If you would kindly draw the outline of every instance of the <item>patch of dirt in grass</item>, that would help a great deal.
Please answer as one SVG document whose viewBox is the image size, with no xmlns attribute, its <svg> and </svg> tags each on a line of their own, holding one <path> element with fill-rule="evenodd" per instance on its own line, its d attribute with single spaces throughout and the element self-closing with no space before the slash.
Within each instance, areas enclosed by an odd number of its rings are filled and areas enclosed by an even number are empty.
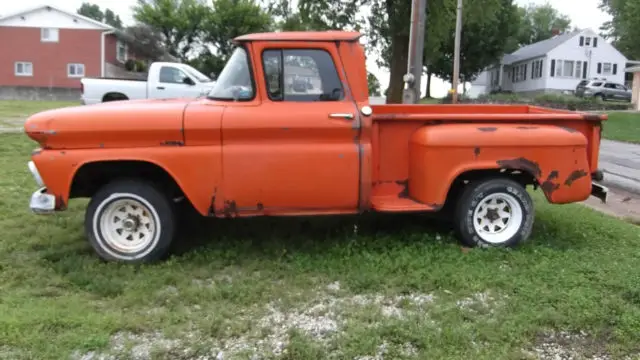
<svg viewBox="0 0 640 360">
<path fill-rule="evenodd" d="M 379 309 L 384 318 L 402 318 L 412 312 L 429 310 L 424 307 L 434 303 L 436 297 L 431 294 L 412 294 L 392 296 L 373 294 L 342 296 L 321 291 L 311 300 L 299 306 L 287 306 L 278 300 L 247 312 L 238 318 L 229 321 L 249 321 L 251 325 L 246 332 L 225 338 L 216 338 L 204 336 L 199 332 L 188 334 L 188 339 L 168 339 L 161 333 L 136 334 L 126 333 L 118 333 L 113 336 L 108 350 L 104 353 L 75 353 L 73 359 L 78 360 L 100 360 L 115 359 L 123 357 L 137 359 L 150 359 L 155 352 L 174 355 L 179 353 L 183 359 L 186 353 L 193 352 L 193 339 L 197 339 L 200 347 L 207 347 L 195 357 L 202 360 L 209 359 L 229 359 L 244 358 L 248 355 L 255 359 L 286 354 L 292 332 L 300 333 L 314 343 L 324 347 L 341 335 L 342 328 L 350 317 L 350 310 L 371 307 Z M 407 342 L 398 351 L 409 355 L 417 353 L 416 347 Z M 390 345 L 383 343 L 374 357 L 362 357 L 362 359 L 380 359 Z M 337 292 L 340 287 L 338 282 L 328 287 Z"/>
<path fill-rule="evenodd" d="M 620 359 L 608 353 L 606 346 L 606 342 L 602 342 L 586 333 L 582 331 L 578 333 L 560 332 L 548 332 L 540 335 L 532 349 L 524 353 L 530 358 L 544 360 L 554 360 L 558 359 L 567 360 L 605 360 Z M 636 359 L 639 357 L 633 356 L 626 356 L 621 359 L 626 360 Z"/>
</svg>

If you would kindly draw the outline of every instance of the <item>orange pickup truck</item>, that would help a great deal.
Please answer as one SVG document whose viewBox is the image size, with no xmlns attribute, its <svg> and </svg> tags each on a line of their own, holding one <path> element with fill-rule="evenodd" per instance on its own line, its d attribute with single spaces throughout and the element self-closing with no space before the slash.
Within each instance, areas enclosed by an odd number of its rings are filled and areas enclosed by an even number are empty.
<svg viewBox="0 0 640 360">
<path fill-rule="evenodd" d="M 365 53 L 357 32 L 330 31 L 246 34 L 235 39 L 237 47 L 208 96 L 196 99 L 134 100 L 67 108 L 37 113 L 25 121 L 25 133 L 40 145 L 27 165 L 41 189 L 32 194 L 30 208 L 40 214 L 64 210 L 72 198 L 91 198 L 85 217 L 86 236 L 99 256 L 105 259 L 123 262 L 148 262 L 164 257 L 177 231 L 176 217 L 179 201 L 188 201 L 202 216 L 225 217 L 339 214 L 367 212 L 426 212 L 449 211 L 460 241 L 469 246 L 513 246 L 529 239 L 534 219 L 534 207 L 526 186 L 541 189 L 549 203 L 562 204 L 582 201 L 593 195 L 605 201 L 607 189 L 595 183 L 602 177 L 598 161 L 603 116 L 529 106 L 470 105 L 369 105 Z"/>
</svg>

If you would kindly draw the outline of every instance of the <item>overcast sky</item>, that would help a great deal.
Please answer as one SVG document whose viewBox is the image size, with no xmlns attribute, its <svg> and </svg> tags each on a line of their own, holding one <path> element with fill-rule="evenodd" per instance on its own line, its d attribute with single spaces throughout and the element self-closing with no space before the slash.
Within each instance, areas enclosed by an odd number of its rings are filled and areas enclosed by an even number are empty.
<svg viewBox="0 0 640 360">
<path fill-rule="evenodd" d="M 609 19 L 608 15 L 602 12 L 598 8 L 599 0 L 514 0 L 521 5 L 525 5 L 528 3 L 543 4 L 547 2 L 551 4 L 562 13 L 568 15 L 571 19 L 573 25 L 582 28 L 591 28 L 597 32 L 601 24 Z M 2 0 L 3 4 L 0 8 L 0 16 L 6 15 L 28 8 L 44 4 L 52 5 L 73 12 L 82 4 L 83 0 L 22 0 L 18 1 Z M 131 6 L 135 4 L 137 0 L 94 0 L 89 2 L 97 4 L 102 8 L 109 8 L 119 15 L 126 24 L 133 22 L 131 14 Z M 388 83 L 388 73 L 375 67 L 373 59 L 370 59 L 367 64 L 369 68 L 379 78 L 384 90 Z M 432 88 L 433 96 L 437 97 L 442 96 L 446 93 L 448 86 L 441 81 L 432 81 Z"/>
</svg>

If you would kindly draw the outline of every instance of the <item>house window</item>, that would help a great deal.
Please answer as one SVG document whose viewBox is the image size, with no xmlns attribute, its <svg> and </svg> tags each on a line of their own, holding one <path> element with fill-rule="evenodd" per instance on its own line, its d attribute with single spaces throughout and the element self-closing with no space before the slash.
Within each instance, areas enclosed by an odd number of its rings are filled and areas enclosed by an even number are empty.
<svg viewBox="0 0 640 360">
<path fill-rule="evenodd" d="M 85 74 L 85 69 L 84 64 L 68 64 L 67 69 L 67 73 L 68 77 L 83 77 Z"/>
<path fill-rule="evenodd" d="M 602 74 L 605 75 L 611 75 L 612 73 L 612 64 L 610 63 L 603 63 L 602 70 Z"/>
<path fill-rule="evenodd" d="M 41 28 L 41 41 L 44 42 L 58 42 L 59 40 L 59 30 L 55 28 Z"/>
<path fill-rule="evenodd" d="M 16 62 L 14 72 L 16 76 L 33 76 L 33 66 L 31 62 Z"/>
<path fill-rule="evenodd" d="M 555 77 L 576 78 L 581 78 L 582 61 L 562 60 L 555 60 Z"/>
<path fill-rule="evenodd" d="M 542 77 L 543 60 L 537 60 L 532 63 L 532 73 L 531 78 L 533 79 L 537 79 Z"/>
<path fill-rule="evenodd" d="M 591 37 L 586 37 L 585 40 L 585 45 L 587 46 L 591 46 Z"/>
<path fill-rule="evenodd" d="M 124 42 L 120 41 L 117 41 L 117 60 L 122 63 L 126 62 L 128 57 L 127 46 Z"/>
</svg>

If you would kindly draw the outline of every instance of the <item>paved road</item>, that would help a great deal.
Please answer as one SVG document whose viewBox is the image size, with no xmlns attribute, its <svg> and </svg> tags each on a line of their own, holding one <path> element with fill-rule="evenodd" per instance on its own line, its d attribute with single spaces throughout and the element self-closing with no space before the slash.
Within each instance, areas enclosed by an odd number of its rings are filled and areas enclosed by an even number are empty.
<svg viewBox="0 0 640 360">
<path fill-rule="evenodd" d="M 632 193 L 640 194 L 640 145 L 625 143 L 603 139 L 600 148 L 599 167 L 605 172 L 603 184 L 608 186 L 619 187 Z"/>
</svg>

